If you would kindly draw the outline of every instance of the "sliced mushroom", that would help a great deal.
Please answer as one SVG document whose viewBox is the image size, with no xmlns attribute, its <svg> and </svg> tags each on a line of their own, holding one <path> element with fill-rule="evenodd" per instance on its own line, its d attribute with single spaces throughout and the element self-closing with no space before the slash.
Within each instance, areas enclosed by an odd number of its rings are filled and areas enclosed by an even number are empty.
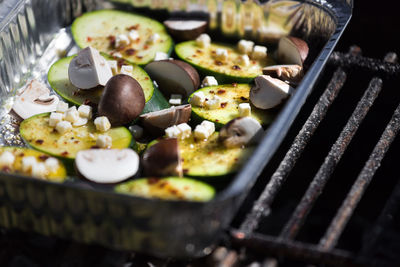
<svg viewBox="0 0 400 267">
<path fill-rule="evenodd" d="M 75 163 L 76 168 L 80 175 L 92 182 L 110 184 L 121 182 L 133 176 L 137 173 L 139 166 L 139 157 L 136 152 L 131 149 L 90 149 L 88 150 L 82 150 L 77 153 Z"/>
<path fill-rule="evenodd" d="M 87 47 L 80 51 L 77 56 L 72 59 L 69 65 L 68 70 L 69 79 L 71 83 L 75 86 L 80 89 L 90 89 L 99 86 L 99 85 L 104 86 L 111 77 L 113 76 L 112 71 L 105 58 L 101 56 L 99 52 L 95 49 L 91 47 Z"/>
<path fill-rule="evenodd" d="M 278 78 L 282 80 L 287 81 L 291 84 L 296 85 L 300 82 L 303 76 L 302 67 L 299 65 L 293 64 L 289 64 L 291 65 L 278 65 L 268 66 L 264 68 L 263 69 L 263 74 L 265 75 L 269 75 L 274 78 Z"/>
<path fill-rule="evenodd" d="M 145 67 L 145 71 L 149 74 L 152 79 L 156 81 L 161 91 L 168 97 L 172 94 L 180 94 L 187 97 L 195 91 L 199 87 L 200 83 L 200 78 L 195 68 L 187 63 L 180 60 L 162 60 L 158 61 L 154 61 L 150 63 Z"/>
<path fill-rule="evenodd" d="M 58 97 L 54 95 L 50 95 L 50 90 L 42 83 L 36 80 L 32 80 L 17 97 L 13 105 L 13 109 L 22 119 L 26 119 L 34 115 L 42 113 L 55 111 L 59 101 Z"/>
<path fill-rule="evenodd" d="M 251 88 L 250 93 L 250 100 L 252 104 L 256 107 L 260 109 L 267 109 L 272 108 L 278 105 L 286 98 L 291 94 L 294 89 L 288 84 L 280 80 L 267 75 L 261 75 L 255 78 L 255 85 Z"/>
<path fill-rule="evenodd" d="M 303 66 L 303 63 L 307 57 L 309 50 L 307 43 L 301 39 L 291 36 L 287 36 L 280 39 L 278 46 L 278 61 L 282 64 L 295 64 Z"/>
<path fill-rule="evenodd" d="M 223 143 L 225 147 L 229 148 L 234 147 L 241 147 L 247 145 L 256 144 L 260 139 L 263 135 L 264 131 L 263 131 L 262 127 L 258 121 L 251 117 L 239 117 L 230 121 L 220 129 L 219 136 L 219 141 Z"/>
<path fill-rule="evenodd" d="M 207 29 L 207 21 L 203 20 L 167 20 L 163 22 L 165 23 L 164 24 L 167 28 L 170 34 L 177 39 L 182 40 L 180 41 L 192 40 L 196 39 L 200 34 L 205 32 Z"/>
<path fill-rule="evenodd" d="M 142 163 L 144 174 L 149 177 L 153 176 L 157 177 L 170 176 L 182 176 L 182 167 L 179 149 L 178 144 L 178 140 L 175 138 L 170 138 L 168 139 L 164 139 L 159 141 L 155 144 L 149 147 L 144 153 L 142 159 Z"/>
<path fill-rule="evenodd" d="M 140 116 L 141 122 L 144 128 L 150 133 L 154 135 L 162 135 L 165 129 L 173 125 L 175 125 L 188 122 L 190 118 L 191 112 L 191 104 L 186 105 L 174 106 L 170 108 L 158 111 L 147 113 Z"/>
</svg>

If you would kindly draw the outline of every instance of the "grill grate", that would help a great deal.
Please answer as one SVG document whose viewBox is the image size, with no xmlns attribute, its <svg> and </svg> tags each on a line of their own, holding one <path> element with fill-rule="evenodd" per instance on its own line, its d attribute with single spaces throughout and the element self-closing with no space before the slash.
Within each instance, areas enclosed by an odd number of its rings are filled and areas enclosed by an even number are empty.
<svg viewBox="0 0 400 267">
<path fill-rule="evenodd" d="M 362 57 L 359 47 L 352 47 L 347 54 L 334 52 L 330 59 L 330 64 L 338 67 L 325 90 L 282 161 L 258 199 L 254 203 L 252 209 L 238 229 L 232 229 L 231 234 L 235 245 L 264 253 L 268 252 L 274 255 L 296 258 L 318 263 L 324 263 L 330 265 L 350 266 L 365 265 L 366 259 L 347 251 L 335 248 L 340 237 L 356 207 L 373 177 L 400 128 L 400 104 L 396 109 L 390 121 L 338 211 L 318 244 L 313 244 L 294 240 L 301 229 L 314 204 L 323 191 L 325 186 L 362 122 L 381 90 L 383 82 L 381 78 L 373 77 L 368 87 L 336 141 L 332 147 L 296 208 L 278 236 L 267 235 L 255 232 L 261 221 L 270 214 L 271 205 L 316 130 L 325 116 L 328 110 L 346 81 L 347 73 L 343 68 L 358 69 L 370 72 L 380 76 L 398 76 L 400 67 L 397 63 L 397 55 L 393 53 L 388 53 L 383 61 Z M 361 254 L 366 255 L 366 251 L 371 251 L 371 245 L 366 245 Z M 368 243 L 373 239 L 377 239 L 377 235 L 383 230 L 378 227 L 375 234 Z M 383 216 L 378 223 L 384 224 L 385 220 Z M 392 206 L 397 206 L 392 200 Z"/>
</svg>

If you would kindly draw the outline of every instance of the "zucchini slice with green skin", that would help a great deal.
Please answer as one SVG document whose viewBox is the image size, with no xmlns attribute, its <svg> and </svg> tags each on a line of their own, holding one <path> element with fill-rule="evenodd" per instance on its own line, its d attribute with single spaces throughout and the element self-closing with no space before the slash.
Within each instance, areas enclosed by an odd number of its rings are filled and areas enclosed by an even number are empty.
<svg viewBox="0 0 400 267">
<path fill-rule="evenodd" d="M 156 52 L 164 52 L 170 54 L 173 48 L 173 41 L 162 24 L 155 20 L 139 15 L 122 11 L 114 10 L 99 10 L 86 13 L 74 20 L 71 27 L 72 34 L 75 41 L 80 48 L 84 48 L 90 46 L 102 52 L 112 55 L 117 52 L 121 54 L 123 58 L 133 63 L 140 65 L 145 65 L 154 59 Z M 139 33 L 139 38 L 124 47 L 117 49 L 114 47 L 113 43 L 118 35 L 123 34 L 127 36 L 130 30 L 135 30 Z M 148 41 L 153 34 L 158 34 L 160 38 L 153 43 Z"/>
<path fill-rule="evenodd" d="M 241 66 L 236 63 L 239 56 L 241 55 L 235 47 L 229 45 L 212 43 L 208 48 L 202 48 L 197 46 L 195 41 L 188 41 L 180 43 L 175 46 L 175 52 L 179 58 L 194 66 L 203 76 L 214 76 L 220 84 L 227 83 L 249 83 L 256 77 L 262 74 L 262 68 L 266 66 L 275 64 L 274 60 L 269 56 L 263 60 L 250 60 L 250 66 Z M 215 61 L 214 54 L 217 48 L 222 48 L 228 50 L 228 58 L 225 62 Z"/>
<path fill-rule="evenodd" d="M 22 163 L 22 159 L 26 157 L 35 157 L 37 162 L 44 162 L 50 157 L 47 154 L 33 150 L 33 149 L 17 147 L 0 147 L 0 155 L 6 151 L 10 152 L 15 156 L 15 160 L 12 166 L 2 166 L 0 163 L 0 169 L 5 172 L 9 172 L 23 175 L 27 176 L 31 176 L 31 171 L 23 171 Z M 58 167 L 53 170 L 49 170 L 47 174 L 43 177 L 38 178 L 40 179 L 55 182 L 60 182 L 64 181 L 67 177 L 67 172 L 65 167 L 62 162 L 58 160 Z"/>
<path fill-rule="evenodd" d="M 204 120 L 208 120 L 215 123 L 216 128 L 218 129 L 233 119 L 240 116 L 239 115 L 238 107 L 240 103 L 249 103 L 250 101 L 249 96 L 251 85 L 245 84 L 231 84 L 227 85 L 222 85 L 205 87 L 197 91 L 202 91 L 208 99 L 212 99 L 214 95 L 219 97 L 221 100 L 221 104 L 219 108 L 215 109 L 209 109 L 205 107 L 201 107 L 192 105 L 192 119 L 199 123 Z M 271 110 L 262 110 L 251 105 L 251 116 L 258 121 L 261 125 L 266 126 L 270 124 L 275 116 L 275 111 Z M 189 97 L 189 101 L 193 95 L 193 94 Z"/>
<path fill-rule="evenodd" d="M 215 196 L 215 189 L 209 185 L 199 181 L 187 178 L 173 177 L 167 177 L 165 178 L 142 178 L 117 185 L 114 190 L 119 193 L 130 194 L 137 196 L 149 198 L 155 198 L 167 200 L 175 200 L 198 201 L 209 201 Z"/>
<path fill-rule="evenodd" d="M 28 145 L 35 149 L 60 158 L 69 159 L 74 159 L 78 151 L 92 148 L 96 146 L 96 140 L 99 135 L 104 134 L 109 135 L 112 139 L 112 148 L 117 149 L 132 147 L 134 144 L 134 140 L 130 132 L 127 128 L 123 127 L 112 128 L 104 133 L 97 131 L 92 121 L 89 121 L 86 125 L 78 127 L 74 127 L 69 131 L 63 134 L 58 133 L 54 128 L 49 126 L 49 117 L 50 113 L 45 113 L 41 114 L 38 114 L 23 121 L 20 126 L 20 133 L 22 137 Z"/>
</svg>

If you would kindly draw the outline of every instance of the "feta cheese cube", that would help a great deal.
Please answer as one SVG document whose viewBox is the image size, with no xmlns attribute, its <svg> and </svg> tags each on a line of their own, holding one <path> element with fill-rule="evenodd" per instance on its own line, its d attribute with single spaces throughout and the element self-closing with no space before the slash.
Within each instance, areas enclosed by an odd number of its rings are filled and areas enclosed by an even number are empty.
<svg viewBox="0 0 400 267">
<path fill-rule="evenodd" d="M 174 105 L 181 105 L 182 101 L 182 95 L 178 94 L 171 94 L 171 96 L 169 100 L 169 104 Z"/>
<path fill-rule="evenodd" d="M 101 148 L 111 148 L 112 144 L 112 138 L 110 136 L 106 135 L 99 135 L 97 138 L 96 142 L 96 146 L 97 146 Z"/>
<path fill-rule="evenodd" d="M 129 129 L 135 139 L 140 139 L 143 135 L 143 128 L 137 125 L 132 125 L 134 126 L 130 126 Z"/>
<path fill-rule="evenodd" d="M 79 127 L 87 124 L 88 120 L 88 118 L 78 117 L 78 118 L 75 122 L 74 121 L 72 125 L 76 127 Z"/>
<path fill-rule="evenodd" d="M 220 107 L 221 99 L 217 96 L 212 97 L 214 98 L 205 101 L 205 104 L 206 108 L 211 109 L 216 109 Z"/>
<path fill-rule="evenodd" d="M 140 35 L 139 37 L 139 32 L 136 30 L 131 30 L 128 34 L 128 38 L 132 41 L 137 41 L 135 40 L 139 39 Z"/>
<path fill-rule="evenodd" d="M 196 45 L 202 48 L 206 48 L 210 45 L 211 41 L 211 39 L 209 35 L 204 33 L 200 35 L 199 35 L 196 40 Z"/>
<path fill-rule="evenodd" d="M 116 60 L 108 60 L 107 62 L 111 70 L 113 75 L 119 74 L 118 73 L 118 64 Z"/>
<path fill-rule="evenodd" d="M 216 80 L 214 76 L 206 76 L 203 80 L 201 86 L 201 87 L 214 86 L 218 85 L 218 81 Z"/>
<path fill-rule="evenodd" d="M 267 47 L 263 46 L 261 46 L 255 45 L 251 56 L 253 60 L 264 59 L 267 55 Z"/>
<path fill-rule="evenodd" d="M 157 42 L 160 38 L 160 35 L 157 33 L 153 33 L 155 34 L 151 35 L 147 41 L 148 44 L 153 44 Z"/>
<path fill-rule="evenodd" d="M 250 54 L 252 51 L 254 46 L 254 42 L 253 41 L 245 40 L 240 40 L 238 43 L 238 49 L 240 53 L 245 54 Z"/>
<path fill-rule="evenodd" d="M 189 102 L 191 105 L 196 106 L 202 107 L 204 104 L 205 100 L 205 96 L 203 92 L 201 91 L 197 91 L 199 92 L 195 92 L 190 99 Z"/>
<path fill-rule="evenodd" d="M 52 157 L 51 157 L 47 159 L 46 159 L 44 163 L 44 164 L 46 168 L 49 172 L 53 172 L 57 171 L 58 167 L 59 167 L 59 163 L 57 159 Z"/>
<path fill-rule="evenodd" d="M 24 172 L 28 172 L 32 169 L 33 165 L 37 164 L 37 161 L 35 157 L 33 156 L 29 156 L 27 157 L 23 157 L 22 160 L 21 164 L 23 173 Z"/>
<path fill-rule="evenodd" d="M 123 58 L 123 55 L 119 52 L 112 52 L 112 54 L 111 52 L 112 56 L 119 58 Z"/>
<path fill-rule="evenodd" d="M 180 134 L 180 130 L 178 129 L 176 125 L 174 125 L 165 129 L 165 133 L 166 137 L 171 138 L 178 138 Z"/>
<path fill-rule="evenodd" d="M 222 48 L 217 48 L 215 52 L 215 59 L 218 60 L 223 61 L 227 60 L 228 56 L 228 51 L 226 49 Z"/>
<path fill-rule="evenodd" d="M 92 116 L 92 107 L 88 105 L 83 105 L 79 106 L 78 110 L 80 117 L 90 119 Z"/>
<path fill-rule="evenodd" d="M 129 36 L 123 35 L 125 34 L 121 34 L 117 36 L 115 40 L 115 47 L 121 47 L 129 45 L 130 41 L 128 37 Z"/>
<path fill-rule="evenodd" d="M 208 134 L 209 136 L 213 134 L 215 131 L 215 124 L 212 122 L 205 120 L 200 124 L 200 125 L 204 127 L 208 132 Z"/>
<path fill-rule="evenodd" d="M 68 121 L 62 121 L 58 123 L 57 124 L 55 129 L 61 134 L 63 134 L 72 129 L 72 124 Z"/>
<path fill-rule="evenodd" d="M 133 68 L 133 66 L 131 65 L 124 65 L 122 66 L 121 67 L 120 74 L 124 74 L 127 75 L 132 76 Z"/>
<path fill-rule="evenodd" d="M 0 159 L 0 166 L 12 166 L 14 164 L 15 158 L 14 154 L 9 151 L 5 151 L 1 154 Z"/>
<path fill-rule="evenodd" d="M 205 127 L 201 125 L 197 125 L 194 131 L 194 135 L 196 139 L 204 140 L 208 138 L 209 136 L 208 131 Z"/>
<path fill-rule="evenodd" d="M 154 61 L 165 60 L 169 58 L 168 54 L 163 52 L 156 52 L 154 59 Z"/>
<path fill-rule="evenodd" d="M 237 60 L 237 63 L 240 65 L 245 66 L 249 66 L 250 64 L 250 60 L 248 56 L 249 55 L 240 55 Z"/>
<path fill-rule="evenodd" d="M 58 124 L 57 123 L 61 122 L 63 119 L 63 115 L 62 113 L 52 112 L 50 115 L 49 122 L 49 126 L 54 127 Z"/>
<path fill-rule="evenodd" d="M 183 139 L 190 137 L 191 133 L 191 127 L 186 123 L 182 123 L 178 125 L 177 126 L 178 130 L 180 131 L 179 136 L 182 140 Z"/>
<path fill-rule="evenodd" d="M 68 103 L 61 101 L 60 100 L 57 106 L 56 111 L 56 112 L 61 113 L 63 113 L 67 111 L 69 107 L 68 104 Z"/>
<path fill-rule="evenodd" d="M 80 115 L 79 117 L 79 112 L 77 110 L 75 106 L 74 106 L 70 108 L 65 112 L 65 118 L 64 118 L 65 120 L 70 122 L 72 123 L 76 122 L 79 119 Z"/>
<path fill-rule="evenodd" d="M 240 117 L 244 117 L 252 115 L 251 114 L 251 107 L 249 103 L 240 103 L 238 108 L 239 114 Z"/>
<path fill-rule="evenodd" d="M 41 163 L 36 163 L 32 165 L 32 167 L 31 172 L 32 176 L 40 178 L 44 178 L 47 174 L 48 172 L 46 167 L 45 164 L 40 162 Z"/>
<path fill-rule="evenodd" d="M 104 132 L 108 131 L 111 127 L 111 123 L 109 121 L 107 117 L 103 116 L 99 117 L 97 117 L 94 121 L 95 126 L 98 131 Z"/>
</svg>

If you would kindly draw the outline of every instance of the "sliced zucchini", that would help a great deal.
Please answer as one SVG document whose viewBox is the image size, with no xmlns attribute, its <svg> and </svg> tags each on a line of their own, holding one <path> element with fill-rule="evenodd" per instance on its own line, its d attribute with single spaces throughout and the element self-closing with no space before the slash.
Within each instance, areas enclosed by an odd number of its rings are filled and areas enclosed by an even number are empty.
<svg viewBox="0 0 400 267">
<path fill-rule="evenodd" d="M 28 145 L 35 149 L 57 157 L 69 159 L 74 159 L 78 151 L 91 148 L 96 146 L 96 140 L 98 135 L 103 134 L 109 135 L 112 139 L 112 148 L 120 149 L 130 147 L 133 145 L 134 140 L 128 129 L 124 127 L 113 128 L 104 133 L 98 132 L 95 127 L 92 121 L 83 126 L 75 127 L 70 131 L 63 134 L 58 133 L 54 128 L 49 126 L 49 117 L 50 113 L 43 113 L 29 118 L 23 121 L 20 126 L 20 133 L 22 137 Z"/>
<path fill-rule="evenodd" d="M 31 169 L 27 170 L 23 170 L 22 163 L 22 159 L 26 157 L 35 157 L 37 162 L 44 162 L 50 157 L 46 154 L 41 152 L 36 151 L 32 149 L 16 147 L 0 147 L 0 156 L 6 151 L 10 152 L 14 155 L 15 159 L 14 163 L 10 166 L 6 165 L 0 163 L 0 170 L 4 172 L 8 172 L 30 176 L 32 176 Z M 65 167 L 61 161 L 57 160 L 58 166 L 52 170 L 53 169 L 48 169 L 46 174 L 42 177 L 37 177 L 40 179 L 56 182 L 61 182 L 65 180 L 67 176 L 66 177 L 67 172 Z"/>
<path fill-rule="evenodd" d="M 121 193 L 129 194 L 149 198 L 155 198 L 169 200 L 177 200 L 200 201 L 209 201 L 215 196 L 215 189 L 209 185 L 202 182 L 186 178 L 174 177 L 168 177 L 166 178 L 143 178 L 127 182 L 116 186 L 114 191 Z"/>
<path fill-rule="evenodd" d="M 214 95 L 218 96 L 221 100 L 221 104 L 219 108 L 215 109 L 209 109 L 205 107 L 201 107 L 192 105 L 192 117 L 195 121 L 200 122 L 203 120 L 208 120 L 214 122 L 217 128 L 218 129 L 231 120 L 239 116 L 238 107 L 240 103 L 250 103 L 249 94 L 252 85 L 244 84 L 230 84 L 228 85 L 222 85 L 207 87 L 197 90 L 203 92 L 208 99 L 212 99 Z M 269 125 L 272 121 L 275 115 L 275 111 L 267 110 L 261 110 L 251 105 L 251 116 L 258 121 L 264 126 Z M 193 93 L 188 100 L 192 97 Z"/>
<path fill-rule="evenodd" d="M 66 57 L 59 60 L 52 65 L 49 70 L 48 75 L 48 80 L 51 87 L 63 98 L 67 101 L 75 105 L 80 105 L 86 102 L 90 101 L 91 103 L 98 104 L 103 91 L 103 87 L 101 87 L 89 90 L 80 90 L 76 87 L 70 83 L 68 75 L 68 69 L 70 62 L 75 56 Z M 140 84 L 144 92 L 146 102 L 148 102 L 152 97 L 154 93 L 154 89 L 153 82 L 144 70 L 138 66 L 133 64 L 127 63 L 126 61 L 122 63 L 125 65 L 132 65 L 133 67 L 132 75 Z M 111 59 L 106 57 L 107 59 Z"/>
<path fill-rule="evenodd" d="M 170 54 L 173 46 L 173 41 L 166 31 L 165 27 L 157 21 L 143 16 L 126 12 L 114 10 L 99 10 L 86 13 L 74 20 L 71 29 L 74 40 L 80 48 L 91 46 L 102 52 L 112 55 L 117 52 L 121 54 L 123 58 L 136 64 L 144 65 L 153 60 L 156 52 L 164 52 Z M 136 30 L 140 36 L 136 41 L 131 41 L 129 45 L 116 49 L 113 44 L 113 40 L 119 35 L 123 34 L 127 36 L 132 29 Z M 148 41 L 154 34 L 158 34 L 159 38 L 153 43 Z"/>
<path fill-rule="evenodd" d="M 235 47 L 229 45 L 212 43 L 208 48 L 202 48 L 197 46 L 195 41 L 189 41 L 176 44 L 175 51 L 178 57 L 192 65 L 204 76 L 209 75 L 214 76 L 220 84 L 227 83 L 249 83 L 256 77 L 262 74 L 262 68 L 269 65 L 274 65 L 274 60 L 269 56 L 263 60 L 251 60 L 249 66 L 240 66 L 237 62 L 239 56 L 241 55 Z M 217 48 L 222 48 L 228 50 L 228 59 L 223 62 L 215 60 L 214 55 Z"/>
</svg>

